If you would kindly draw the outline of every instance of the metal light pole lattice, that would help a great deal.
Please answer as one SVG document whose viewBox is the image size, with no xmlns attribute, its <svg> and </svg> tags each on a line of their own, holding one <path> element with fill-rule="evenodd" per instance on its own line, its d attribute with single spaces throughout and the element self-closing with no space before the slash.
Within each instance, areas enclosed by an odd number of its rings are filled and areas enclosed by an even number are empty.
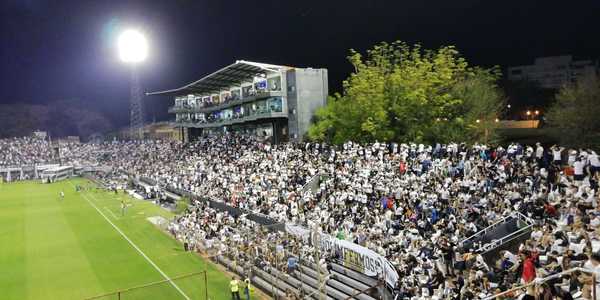
<svg viewBox="0 0 600 300">
<path fill-rule="evenodd" d="M 130 96 L 130 129 L 131 135 L 138 139 L 142 139 L 143 137 L 144 113 L 144 109 L 142 101 L 142 92 L 139 79 L 139 75 L 137 69 L 134 64 L 131 69 Z"/>
<path fill-rule="evenodd" d="M 130 133 L 138 139 L 142 139 L 143 137 L 144 109 L 143 111 L 142 94 L 138 71 L 139 70 L 138 65 L 146 59 L 148 51 L 148 45 L 146 39 L 143 34 L 135 30 L 126 30 L 119 36 L 118 41 L 119 55 L 122 61 L 130 65 L 131 69 L 130 96 Z"/>
</svg>

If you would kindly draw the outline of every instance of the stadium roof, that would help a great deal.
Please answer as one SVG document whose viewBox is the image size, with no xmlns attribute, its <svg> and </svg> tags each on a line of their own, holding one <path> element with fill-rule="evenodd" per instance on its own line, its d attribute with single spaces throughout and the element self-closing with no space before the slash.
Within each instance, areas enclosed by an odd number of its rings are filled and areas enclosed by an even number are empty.
<svg viewBox="0 0 600 300">
<path fill-rule="evenodd" d="M 206 94 L 214 92 L 217 92 L 234 85 L 238 85 L 245 81 L 247 81 L 258 75 L 268 72 L 276 72 L 290 67 L 239 60 L 238 61 L 206 76 L 196 81 L 179 88 L 168 90 L 146 93 L 146 95 L 169 95 L 174 96 L 192 94 Z"/>
</svg>

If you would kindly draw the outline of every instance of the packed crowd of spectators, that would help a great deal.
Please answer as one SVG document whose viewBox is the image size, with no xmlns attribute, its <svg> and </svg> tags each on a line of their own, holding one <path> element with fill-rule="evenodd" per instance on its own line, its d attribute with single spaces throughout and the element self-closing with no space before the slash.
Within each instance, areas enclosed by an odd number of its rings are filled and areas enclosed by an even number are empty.
<svg viewBox="0 0 600 300">
<path fill-rule="evenodd" d="M 9 167 L 36 164 L 51 161 L 52 159 L 52 151 L 47 142 L 41 139 L 30 137 L 24 137 L 22 138 L 0 139 L 0 167 Z"/>
<path fill-rule="evenodd" d="M 597 153 L 590 149 L 568 149 L 552 146 L 511 144 L 505 147 L 497 146 L 456 144 L 436 145 L 381 143 L 364 145 L 348 142 L 338 147 L 315 143 L 270 145 L 247 136 L 231 135 L 205 138 L 193 143 L 149 141 L 65 145 L 61 150 L 62 160 L 111 165 L 115 169 L 155 181 L 163 188 L 186 191 L 283 222 L 300 224 L 369 248 L 384 256 L 396 266 L 401 278 L 394 289 L 401 299 L 473 299 L 489 296 L 517 285 L 579 266 L 593 270 L 600 275 L 600 209 L 597 204 L 600 163 Z M 244 219 L 237 219 L 195 202 L 188 212 L 173 223 L 171 230 L 184 241 L 215 241 L 262 245 L 261 238 L 278 239 L 282 245 L 299 244 L 289 237 L 256 235 L 251 240 L 245 232 L 254 232 L 252 223 Z M 522 243 L 517 251 L 505 251 L 496 261 L 486 261 L 476 249 L 463 247 L 460 241 L 517 211 L 536 222 L 530 238 Z M 589 300 L 592 283 L 588 275 L 575 273 L 545 284 L 543 290 L 533 292 L 563 299 L 581 294 Z M 35 141 L 27 139 L 1 140 L 0 164 L 17 164 L 45 158 Z M 318 189 L 306 189 L 304 185 L 316 176 L 323 178 Z M 312 250 L 299 248 L 292 253 Z"/>
</svg>

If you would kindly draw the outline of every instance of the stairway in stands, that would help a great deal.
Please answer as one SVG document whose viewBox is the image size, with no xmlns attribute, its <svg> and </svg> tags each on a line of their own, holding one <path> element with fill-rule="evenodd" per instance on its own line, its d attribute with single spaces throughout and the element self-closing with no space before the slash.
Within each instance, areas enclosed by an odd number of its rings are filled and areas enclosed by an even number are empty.
<svg viewBox="0 0 600 300">
<path fill-rule="evenodd" d="M 371 300 L 380 299 L 377 280 L 334 263 L 331 267 L 331 273 L 327 274 L 324 270 L 319 277 L 316 264 L 304 261 L 299 264 L 297 269 L 291 274 L 285 273 L 274 268 L 270 268 L 266 271 L 255 266 L 252 267 L 252 276 L 251 281 L 262 290 L 274 296 L 281 297 L 285 296 L 287 290 L 299 295 L 304 295 L 304 298 L 308 298 L 318 300 L 322 299 L 335 300 L 341 300 L 350 298 L 364 300 Z M 245 276 L 244 269 L 230 260 L 229 258 L 222 256 L 218 256 L 217 261 L 239 275 Z M 321 297 L 319 290 L 320 286 L 320 277 L 327 282 L 324 287 L 325 297 Z M 360 293 L 372 287 L 368 292 Z"/>
</svg>

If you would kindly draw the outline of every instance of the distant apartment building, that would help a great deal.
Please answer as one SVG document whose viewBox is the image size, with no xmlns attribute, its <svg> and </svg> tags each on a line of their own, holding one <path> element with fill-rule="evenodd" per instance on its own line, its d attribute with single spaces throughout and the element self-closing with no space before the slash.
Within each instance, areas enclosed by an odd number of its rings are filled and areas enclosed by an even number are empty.
<svg viewBox="0 0 600 300">
<path fill-rule="evenodd" d="M 514 81 L 525 80 L 535 82 L 542 88 L 557 89 L 567 83 L 575 82 L 580 77 L 587 74 L 592 74 L 598 72 L 598 63 L 591 60 L 574 60 L 570 54 L 563 56 L 556 56 L 536 58 L 533 65 L 514 66 L 508 68 L 508 79 Z"/>
</svg>

